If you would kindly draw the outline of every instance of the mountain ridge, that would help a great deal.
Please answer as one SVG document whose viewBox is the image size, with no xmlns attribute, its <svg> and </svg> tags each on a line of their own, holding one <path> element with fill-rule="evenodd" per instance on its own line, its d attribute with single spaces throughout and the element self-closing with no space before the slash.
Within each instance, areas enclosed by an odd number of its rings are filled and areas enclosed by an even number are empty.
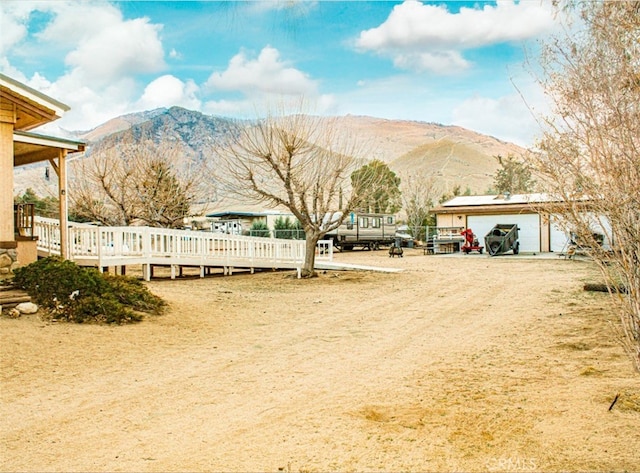
<svg viewBox="0 0 640 473">
<path fill-rule="evenodd" d="M 405 175 L 427 174 L 435 176 L 443 193 L 457 186 L 477 194 L 485 193 L 492 183 L 495 172 L 500 166 L 494 156 L 519 155 L 525 150 L 516 145 L 457 126 L 406 120 L 396 120 L 366 116 L 345 115 L 329 117 L 314 117 L 320 120 L 332 120 L 336 127 L 339 138 L 352 140 L 362 152 L 361 158 L 368 160 L 378 159 L 384 162 L 401 177 Z M 90 158 L 92 151 L 98 147 L 116 147 L 121 139 L 152 140 L 157 144 L 171 142 L 180 144 L 186 160 L 202 160 L 211 159 L 211 147 L 227 139 L 238 119 L 209 115 L 175 106 L 121 115 L 90 130 L 73 132 L 76 137 L 87 142 L 86 159 Z M 57 194 L 55 178 L 46 182 L 42 165 L 16 169 L 14 192 L 20 195 L 29 186 L 42 196 Z"/>
</svg>

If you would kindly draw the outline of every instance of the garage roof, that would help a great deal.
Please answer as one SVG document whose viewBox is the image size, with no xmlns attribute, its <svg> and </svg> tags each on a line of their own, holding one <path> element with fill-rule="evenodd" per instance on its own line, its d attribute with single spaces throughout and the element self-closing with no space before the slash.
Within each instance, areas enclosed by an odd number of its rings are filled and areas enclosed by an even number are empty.
<svg viewBox="0 0 640 473">
<path fill-rule="evenodd" d="M 530 204 L 543 203 L 547 203 L 553 200 L 548 194 L 536 193 L 532 194 L 494 195 L 466 196 L 458 196 L 440 205 L 443 207 L 459 207 L 476 206 L 499 205 Z"/>
</svg>

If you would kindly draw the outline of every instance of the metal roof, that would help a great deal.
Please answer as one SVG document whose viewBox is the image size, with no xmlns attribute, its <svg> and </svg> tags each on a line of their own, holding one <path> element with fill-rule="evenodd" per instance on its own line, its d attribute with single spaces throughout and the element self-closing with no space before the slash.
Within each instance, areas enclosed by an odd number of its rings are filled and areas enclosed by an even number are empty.
<svg viewBox="0 0 640 473">
<path fill-rule="evenodd" d="M 279 211 L 262 211 L 258 212 L 244 211 L 237 211 L 229 210 L 227 211 L 223 211 L 211 213 L 207 214 L 206 217 L 229 217 L 233 216 L 238 217 L 260 217 L 274 215 L 282 215 L 284 216 L 292 214 L 288 213 L 284 213 Z"/>
<path fill-rule="evenodd" d="M 479 206 L 502 205 L 546 203 L 554 201 L 548 194 L 538 193 L 531 194 L 495 195 L 463 196 L 457 196 L 452 199 L 441 204 L 441 207 L 456 207 Z"/>
</svg>

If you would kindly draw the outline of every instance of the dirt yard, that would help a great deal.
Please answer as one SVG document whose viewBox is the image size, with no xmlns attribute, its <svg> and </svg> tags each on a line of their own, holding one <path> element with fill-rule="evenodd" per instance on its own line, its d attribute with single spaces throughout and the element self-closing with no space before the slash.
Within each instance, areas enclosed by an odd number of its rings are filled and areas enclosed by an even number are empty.
<svg viewBox="0 0 640 473">
<path fill-rule="evenodd" d="M 402 273 L 328 272 L 313 280 L 298 280 L 283 271 L 150 282 L 150 289 L 170 302 L 170 312 L 131 326 L 90 326 L 48 323 L 35 315 L 18 319 L 0 318 L 1 352 L 0 471 L 170 472 L 175 471 L 388 471 L 640 471 L 640 378 L 615 339 L 616 313 L 610 308 L 608 295 L 582 291 L 583 282 L 601 282 L 589 262 L 546 258 L 467 256 L 424 256 L 420 250 L 408 250 L 403 259 L 389 259 L 384 251 L 337 254 L 335 260 L 404 268 Z"/>
</svg>

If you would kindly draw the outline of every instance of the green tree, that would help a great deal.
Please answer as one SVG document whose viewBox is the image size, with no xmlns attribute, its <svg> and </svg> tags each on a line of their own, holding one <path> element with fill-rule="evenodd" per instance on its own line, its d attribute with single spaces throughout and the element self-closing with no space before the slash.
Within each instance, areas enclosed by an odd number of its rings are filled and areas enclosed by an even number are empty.
<svg viewBox="0 0 640 473">
<path fill-rule="evenodd" d="M 472 192 L 469 186 L 466 187 L 464 193 L 462 192 L 462 188 L 460 184 L 455 184 L 451 189 L 451 190 L 444 193 L 440 196 L 439 203 L 441 204 L 456 197 L 461 195 L 468 196 L 472 195 Z"/>
<path fill-rule="evenodd" d="M 533 179 L 531 167 L 527 164 L 521 161 L 517 160 L 515 156 L 509 154 L 505 159 L 500 155 L 494 156 L 501 167 L 495 173 L 492 187 L 488 193 L 491 194 L 517 194 L 528 193 L 532 191 L 535 183 Z"/>
<path fill-rule="evenodd" d="M 249 232 L 249 236 L 269 238 L 270 234 L 270 231 L 268 227 L 267 223 L 261 220 L 257 220 L 252 223 Z"/>
<path fill-rule="evenodd" d="M 26 203 L 34 204 L 34 211 L 36 215 L 44 217 L 55 218 L 59 218 L 59 200 L 56 198 L 48 196 L 43 198 L 39 197 L 32 188 L 27 188 L 23 194 L 14 198 L 14 202 L 18 204 L 28 204 Z"/>
<path fill-rule="evenodd" d="M 175 172 L 167 161 L 161 158 L 149 161 L 146 171 L 134 186 L 140 202 L 140 206 L 138 218 L 150 226 L 174 228 L 182 227 L 185 217 L 189 216 L 191 202 L 187 190 L 177 177 Z"/>
<path fill-rule="evenodd" d="M 362 179 L 364 175 L 375 176 L 379 176 L 374 180 L 378 183 L 376 187 L 370 190 L 368 198 L 362 202 L 363 209 L 369 212 L 384 213 L 395 213 L 399 211 L 401 207 L 401 196 L 400 185 L 401 179 L 394 172 L 389 169 L 388 165 L 379 160 L 374 160 L 352 173 L 351 178 L 353 183 Z"/>
<path fill-rule="evenodd" d="M 300 239 L 304 238 L 304 233 L 301 226 L 300 222 L 296 219 L 291 220 L 288 216 L 286 217 L 281 217 L 277 218 L 274 224 L 274 237 L 281 239 Z"/>
</svg>

